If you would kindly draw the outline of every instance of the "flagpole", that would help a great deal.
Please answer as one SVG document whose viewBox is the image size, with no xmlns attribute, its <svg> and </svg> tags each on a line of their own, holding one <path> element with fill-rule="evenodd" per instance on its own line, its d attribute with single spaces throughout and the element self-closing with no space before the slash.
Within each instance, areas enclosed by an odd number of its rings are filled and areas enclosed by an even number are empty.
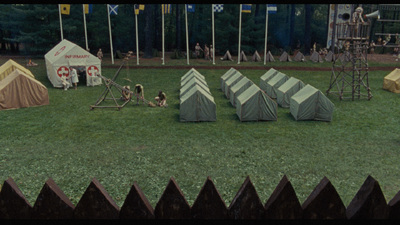
<svg viewBox="0 0 400 225">
<path fill-rule="evenodd" d="M 188 37 L 188 27 L 187 12 L 187 4 L 185 4 L 185 13 L 186 29 L 186 40 L 187 56 L 187 63 L 189 66 L 189 45 L 188 40 L 189 42 Z"/>
<path fill-rule="evenodd" d="M 241 36 L 241 22 L 242 18 L 241 20 L 242 16 L 242 4 L 240 4 L 240 9 L 239 24 L 239 36 L 238 51 L 238 64 L 240 64 L 240 52 Z"/>
<path fill-rule="evenodd" d="M 84 23 L 85 35 L 86 49 L 86 50 L 90 50 L 88 48 L 87 31 L 86 22 L 85 10 L 85 6 L 86 5 L 82 4 L 83 8 L 83 13 Z"/>
<path fill-rule="evenodd" d="M 266 61 L 267 47 L 267 39 L 268 23 L 268 5 L 266 5 L 266 24 L 265 39 L 265 43 L 264 58 L 264 65 L 266 65 Z"/>
<path fill-rule="evenodd" d="M 62 21 L 61 10 L 61 6 L 62 5 L 58 4 L 59 12 L 60 27 L 61 35 L 61 40 L 63 40 L 63 34 Z"/>
<path fill-rule="evenodd" d="M 135 19 L 136 35 L 136 45 L 137 61 L 137 65 L 139 65 L 139 49 L 138 34 L 138 28 L 137 15 L 135 11 Z"/>
<path fill-rule="evenodd" d="M 166 64 L 165 63 L 164 56 L 165 58 L 164 50 L 165 52 L 164 41 L 164 19 L 165 9 L 165 5 L 166 4 L 162 5 L 161 10 L 162 8 L 162 65 Z"/>
<path fill-rule="evenodd" d="M 112 41 L 111 28 L 110 17 L 110 13 L 109 8 L 110 8 L 109 4 L 107 4 L 108 20 L 109 28 L 110 44 L 111 54 L 112 64 L 114 64 L 113 49 Z"/>
<path fill-rule="evenodd" d="M 214 28 L 214 5 L 213 3 L 211 9 L 212 7 L 212 35 L 213 49 L 212 47 L 213 55 L 213 63 L 215 66 L 215 35 L 214 31 L 215 33 Z"/>
</svg>

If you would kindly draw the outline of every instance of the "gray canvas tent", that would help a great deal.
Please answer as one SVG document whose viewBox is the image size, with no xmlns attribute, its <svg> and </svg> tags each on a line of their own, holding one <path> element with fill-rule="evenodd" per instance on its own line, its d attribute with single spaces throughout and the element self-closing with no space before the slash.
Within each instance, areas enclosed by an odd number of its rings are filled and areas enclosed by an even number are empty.
<svg viewBox="0 0 400 225">
<path fill-rule="evenodd" d="M 203 82 L 199 79 L 195 77 L 194 77 L 188 81 L 185 85 L 181 87 L 180 92 L 180 97 L 181 97 L 187 92 L 194 86 L 197 85 L 201 87 L 201 88 L 209 94 L 211 95 L 211 93 L 207 84 Z"/>
<path fill-rule="evenodd" d="M 234 74 L 238 72 L 240 71 L 238 71 L 232 67 L 225 73 L 225 74 L 221 76 L 220 80 L 221 90 L 224 91 L 224 85 L 226 80 L 228 79 Z"/>
<path fill-rule="evenodd" d="M 329 62 L 332 62 L 333 60 L 333 52 L 331 51 L 330 50 L 326 56 L 325 55 L 325 60 Z"/>
<path fill-rule="evenodd" d="M 180 106 L 180 122 L 189 122 L 210 121 L 216 121 L 216 105 L 212 96 L 201 88 L 199 85 L 195 85 L 185 94 L 181 97 Z"/>
<path fill-rule="evenodd" d="M 238 116 L 240 121 L 255 121 L 270 120 L 277 121 L 277 103 L 267 96 L 264 91 L 263 91 L 256 85 L 254 84 L 248 88 L 237 97 L 236 108 L 236 112 Z"/>
<path fill-rule="evenodd" d="M 254 83 L 249 79 L 247 77 L 243 77 L 242 79 L 233 86 L 230 88 L 230 92 L 229 96 L 231 104 L 234 106 L 236 106 L 237 97 L 244 91 Z"/>
<path fill-rule="evenodd" d="M 318 52 L 314 51 L 312 55 L 310 56 L 310 60 L 314 62 L 323 62 L 323 60 L 321 56 Z"/>
<path fill-rule="evenodd" d="M 307 61 L 306 60 L 304 54 L 303 54 L 299 51 L 294 58 L 294 61 L 301 62 Z"/>
<path fill-rule="evenodd" d="M 187 83 L 194 78 L 195 78 L 200 82 L 201 82 L 206 85 L 208 86 L 207 83 L 204 78 L 201 78 L 200 76 L 193 74 L 193 76 L 191 76 L 185 77 L 187 78 L 182 81 L 181 82 L 181 87 L 185 86 L 186 84 Z"/>
<path fill-rule="evenodd" d="M 223 60 L 228 60 L 233 61 L 232 57 L 229 51 L 230 50 L 227 50 L 223 58 L 220 59 Z"/>
<path fill-rule="evenodd" d="M 244 76 L 240 73 L 235 73 L 235 74 L 230 77 L 230 78 L 225 81 L 224 89 L 224 93 L 227 98 L 229 99 L 229 91 L 231 87 L 241 80 Z"/>
<path fill-rule="evenodd" d="M 257 50 L 256 50 L 252 57 L 252 59 L 254 62 L 258 62 L 261 61 L 261 58 Z"/>
<path fill-rule="evenodd" d="M 290 98 L 290 111 L 295 120 L 310 120 L 327 121 L 331 121 L 332 119 L 334 108 L 334 104 L 319 90 L 308 84 Z"/>
<path fill-rule="evenodd" d="M 269 95 L 268 96 L 274 99 L 276 98 L 276 91 L 282 84 L 286 82 L 289 78 L 287 75 L 280 72 L 278 72 L 275 76 L 270 79 L 266 84 L 266 88 L 265 92 Z"/>
<path fill-rule="evenodd" d="M 340 53 L 339 60 L 341 60 L 341 62 L 350 62 L 352 57 L 351 58 L 351 54 L 349 52 L 345 52 L 341 54 Z"/>
<path fill-rule="evenodd" d="M 287 61 L 291 62 L 289 61 L 292 61 L 291 57 L 289 55 L 285 50 L 280 57 L 280 59 L 278 59 L 282 62 Z"/>
<path fill-rule="evenodd" d="M 279 72 L 280 71 L 278 71 L 273 68 L 272 68 L 268 70 L 265 74 L 260 77 L 260 82 L 259 86 L 262 90 L 266 91 L 267 87 L 267 82 Z"/>
<path fill-rule="evenodd" d="M 275 60 L 273 56 L 269 50 L 266 56 L 266 61 L 271 62 L 275 62 Z"/>
<path fill-rule="evenodd" d="M 197 76 L 203 79 L 205 79 L 205 77 L 196 70 L 197 69 L 192 68 L 186 73 L 181 78 L 181 83 L 188 78 L 196 75 Z"/>
<path fill-rule="evenodd" d="M 247 62 L 248 61 L 246 56 L 244 52 L 245 51 L 241 51 L 240 57 L 240 61 L 243 62 Z"/>
<path fill-rule="evenodd" d="M 291 77 L 277 89 L 276 90 L 277 101 L 278 105 L 284 108 L 289 108 L 290 106 L 290 98 L 301 89 L 306 85 L 300 80 L 296 78 L 292 77 Z"/>
</svg>

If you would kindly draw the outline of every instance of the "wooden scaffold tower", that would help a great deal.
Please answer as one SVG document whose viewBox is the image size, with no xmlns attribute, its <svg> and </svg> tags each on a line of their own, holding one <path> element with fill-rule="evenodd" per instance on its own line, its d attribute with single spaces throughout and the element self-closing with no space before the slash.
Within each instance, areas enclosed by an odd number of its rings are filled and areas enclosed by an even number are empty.
<svg viewBox="0 0 400 225">
<path fill-rule="evenodd" d="M 365 22 L 361 23 L 357 22 L 347 22 L 345 23 L 336 23 L 335 36 L 332 40 L 334 57 L 333 61 L 331 78 L 328 90 L 326 91 L 327 95 L 332 94 L 338 95 L 340 100 L 347 99 L 352 99 L 350 100 L 365 98 L 369 100 L 373 97 L 369 86 L 368 75 L 368 61 L 367 57 L 369 44 L 370 22 Z"/>
</svg>

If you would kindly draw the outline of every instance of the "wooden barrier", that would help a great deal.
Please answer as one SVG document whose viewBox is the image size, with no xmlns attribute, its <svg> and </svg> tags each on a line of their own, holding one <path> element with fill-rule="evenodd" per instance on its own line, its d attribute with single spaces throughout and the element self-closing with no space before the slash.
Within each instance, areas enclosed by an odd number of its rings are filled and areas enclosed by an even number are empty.
<svg viewBox="0 0 400 225">
<path fill-rule="evenodd" d="M 400 219 L 400 192 L 387 204 L 378 182 L 369 175 L 347 208 L 346 208 L 331 182 L 325 176 L 305 201 L 301 205 L 289 180 L 285 174 L 264 206 L 263 205 L 249 177 L 245 180 L 229 207 L 226 206 L 210 177 L 208 177 L 193 205 L 189 205 L 174 178 L 172 177 L 154 209 L 153 208 L 135 181 L 120 209 L 95 177 L 94 178 L 75 207 L 68 198 L 51 178 L 47 180 L 39 194 L 33 207 L 28 202 L 12 178 L 5 180 L 0 193 L 0 219 L 139 219 L 143 220 L 162 219 L 228 219 L 239 220 L 250 219 L 257 220 L 280 219 L 374 219 Z"/>
</svg>

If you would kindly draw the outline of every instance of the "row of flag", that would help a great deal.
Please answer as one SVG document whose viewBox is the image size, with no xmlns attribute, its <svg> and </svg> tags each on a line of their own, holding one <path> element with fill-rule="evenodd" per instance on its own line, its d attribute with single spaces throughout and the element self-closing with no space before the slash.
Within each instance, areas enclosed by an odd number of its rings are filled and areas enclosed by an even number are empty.
<svg viewBox="0 0 400 225">
<path fill-rule="evenodd" d="M 61 14 L 68 15 L 70 14 L 70 4 L 60 4 L 61 8 Z M 109 11 L 110 15 L 118 15 L 118 9 L 119 5 L 109 5 Z M 143 4 L 135 4 L 134 7 L 134 11 L 136 15 L 140 14 L 140 11 L 143 11 L 145 7 L 145 5 Z M 83 4 L 85 9 L 85 14 L 89 14 L 92 13 L 93 4 Z M 170 5 L 169 3 L 168 5 Z"/>
<path fill-rule="evenodd" d="M 61 14 L 68 15 L 70 14 L 70 4 L 61 4 Z M 136 15 L 140 14 L 141 13 L 139 12 L 144 10 L 145 6 L 144 4 L 135 4 L 134 7 L 134 11 Z M 109 5 L 109 9 L 110 15 L 118 15 L 118 6 L 120 5 Z M 246 13 L 251 13 L 251 8 L 252 4 L 242 4 L 241 12 Z M 171 4 L 162 4 L 162 13 L 167 14 L 171 12 Z M 277 9 L 277 8 L 276 4 L 267 4 L 267 8 L 269 13 L 274 14 L 272 13 L 276 13 Z M 223 10 L 223 5 L 225 4 L 213 4 L 213 12 L 222 12 Z M 85 14 L 89 14 L 92 13 L 93 4 L 84 4 L 85 10 Z M 195 12 L 195 4 L 186 4 L 188 13 L 189 12 Z"/>
</svg>

